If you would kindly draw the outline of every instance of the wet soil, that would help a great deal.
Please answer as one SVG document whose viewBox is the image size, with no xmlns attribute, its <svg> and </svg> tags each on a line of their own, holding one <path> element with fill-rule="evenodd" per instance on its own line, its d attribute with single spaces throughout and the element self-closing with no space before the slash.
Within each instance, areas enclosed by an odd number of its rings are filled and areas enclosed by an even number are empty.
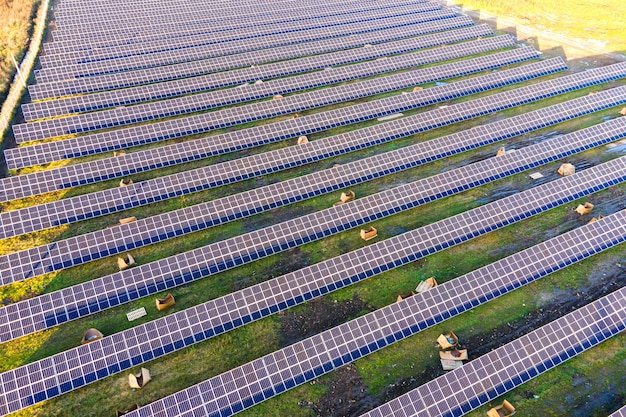
<svg viewBox="0 0 626 417">
<path fill-rule="evenodd" d="M 568 291 L 557 290 L 556 294 L 544 298 L 544 304 L 537 310 L 516 321 L 507 323 L 486 334 L 477 335 L 467 338 L 460 337 L 460 344 L 469 350 L 470 361 L 483 355 L 568 313 L 608 294 L 626 285 L 626 264 L 618 262 L 612 262 L 610 267 L 600 269 L 590 277 L 588 286 Z M 410 378 L 400 380 L 390 386 L 380 400 L 381 404 L 399 396 L 445 373 L 439 366 L 433 366 Z M 616 399 L 611 396 L 605 396 L 606 404 L 595 404 L 594 410 L 599 406 L 609 408 Z M 576 412 L 572 415 L 582 417 L 587 415 Z M 529 392 L 525 393 L 530 397 L 535 394 Z"/>
<path fill-rule="evenodd" d="M 281 332 L 282 344 L 286 346 L 294 343 L 341 324 L 350 319 L 365 313 L 375 310 L 366 304 L 356 293 L 352 299 L 344 301 L 331 300 L 323 297 L 312 300 L 301 311 L 287 311 L 279 313 L 279 318 L 281 326 Z"/>
<path fill-rule="evenodd" d="M 552 292 L 539 295 L 540 308 L 516 321 L 510 322 L 487 333 L 465 338 L 461 335 L 460 344 L 469 350 L 471 360 L 483 355 L 566 314 L 614 291 L 626 285 L 626 263 L 622 260 L 613 258 L 591 275 L 586 286 L 567 290 L 556 289 Z M 334 372 L 327 383 L 328 391 L 316 402 L 302 402 L 301 406 L 311 408 L 317 416 L 334 417 L 347 417 L 358 416 L 425 383 L 444 374 L 440 366 L 430 367 L 418 374 L 397 381 L 388 387 L 382 395 L 375 397 L 368 393 L 367 388 L 354 366 L 350 364 Z M 324 300 L 316 300 L 305 313 L 297 314 L 286 313 L 281 316 L 284 332 L 285 341 L 294 342 L 322 330 L 332 327 L 332 323 L 340 323 L 344 312 L 353 314 L 366 305 L 360 300 L 356 298 L 347 302 L 334 304 Z M 590 411 L 601 409 L 610 410 L 622 402 L 621 396 L 615 393 L 608 392 L 604 395 L 580 396 L 565 399 L 574 406 L 567 409 L 574 410 L 572 415 L 578 417 L 588 416 Z M 590 384 L 585 375 L 580 375 L 578 380 L 581 385 Z M 529 390 L 521 393 L 529 399 L 535 394 Z"/>
<path fill-rule="evenodd" d="M 284 256 L 280 256 L 279 260 L 268 268 L 258 271 L 254 270 L 250 275 L 242 277 L 231 284 L 231 291 L 234 292 L 268 280 L 303 268 L 310 265 L 310 260 L 309 255 L 298 248 L 294 248 L 285 252 Z"/>
</svg>

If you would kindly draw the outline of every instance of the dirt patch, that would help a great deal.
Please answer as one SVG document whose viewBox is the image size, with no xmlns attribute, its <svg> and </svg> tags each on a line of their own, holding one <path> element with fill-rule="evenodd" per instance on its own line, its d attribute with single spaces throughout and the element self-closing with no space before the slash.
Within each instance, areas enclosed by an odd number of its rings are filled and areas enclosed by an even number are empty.
<svg viewBox="0 0 626 417">
<path fill-rule="evenodd" d="M 268 280 L 303 268 L 310 265 L 310 260 L 309 255 L 298 248 L 294 248 L 287 251 L 283 254 L 285 256 L 280 256 L 278 261 L 271 266 L 271 267 L 258 272 L 254 270 L 250 275 L 242 277 L 231 284 L 231 291 L 234 292 Z"/>
<path fill-rule="evenodd" d="M 331 300 L 323 297 L 312 300 L 306 306 L 303 311 L 296 312 L 288 311 L 279 313 L 279 318 L 281 326 L 281 334 L 284 347 L 346 322 L 346 318 L 356 317 L 359 313 L 374 311 L 355 293 L 351 300 L 341 301 Z"/>
<path fill-rule="evenodd" d="M 315 403 L 308 402 L 300 404 L 313 410 L 318 417 L 339 417 L 358 416 L 374 408 L 377 404 L 376 400 L 369 394 L 361 377 L 352 363 L 337 370 L 334 374 L 332 380 L 328 385 L 328 391 L 324 394 L 320 400 Z"/>
</svg>

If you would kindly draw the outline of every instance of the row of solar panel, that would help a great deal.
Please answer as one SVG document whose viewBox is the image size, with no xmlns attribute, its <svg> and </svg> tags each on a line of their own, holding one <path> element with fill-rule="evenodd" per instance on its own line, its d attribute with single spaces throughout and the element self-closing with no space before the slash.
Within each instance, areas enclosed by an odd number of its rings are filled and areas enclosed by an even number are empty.
<svg viewBox="0 0 626 417">
<path fill-rule="evenodd" d="M 82 77 L 106 74 L 211 58 L 243 52 L 257 50 L 272 46 L 268 43 L 241 41 L 234 41 L 214 45 L 181 49 L 175 52 L 161 52 L 148 55 L 90 63 L 68 65 L 63 67 L 47 68 L 35 71 L 37 82 L 50 82 Z M 410 17 L 399 17 L 343 26 L 342 29 L 326 30 L 317 35 L 327 39 L 318 40 L 310 46 L 307 41 L 299 45 L 298 49 L 290 46 L 278 51 L 284 60 L 289 50 L 292 56 L 307 56 L 313 53 L 309 48 L 319 53 L 345 49 L 344 42 L 355 44 L 355 39 L 345 39 L 348 35 L 361 34 L 369 34 L 359 46 L 374 42 L 381 30 L 390 28 L 409 27 L 415 35 L 430 33 L 473 25 L 471 18 L 464 16 L 422 23 L 414 23 Z M 274 48 L 283 41 L 283 45 L 291 45 L 293 41 L 292 35 L 282 35 L 277 44 L 273 43 Z M 274 51 L 265 51 L 261 56 L 261 63 L 270 60 Z M 237 66 L 242 65 L 234 58 L 230 66 Z M 315 33 L 310 40 L 315 40 Z"/>
<path fill-rule="evenodd" d="M 121 108 L 13 126 L 16 142 L 21 143 L 77 133 L 84 133 L 107 128 L 116 127 L 168 117 L 179 116 L 229 105 L 271 97 L 281 92 L 285 94 L 397 70 L 411 68 L 419 62 L 410 54 L 371 63 L 363 63 L 348 67 L 274 80 L 247 88 L 219 90 Z M 264 101 L 215 111 L 201 117 L 213 120 L 213 129 L 218 124 L 235 125 L 330 105 L 449 78 L 453 78 L 537 58 L 539 54 L 533 47 L 525 47 L 499 53 L 431 67 L 417 69 L 367 80 L 291 95 L 278 100 Z M 177 119 L 182 124 L 186 120 Z"/>
<path fill-rule="evenodd" d="M 237 29 L 250 27 L 273 26 L 293 22 L 313 22 L 321 18 L 336 16 L 348 15 L 371 10 L 382 10 L 411 4 L 425 6 L 430 3 L 411 0 L 398 0 L 381 3 L 375 2 L 350 2 L 346 4 L 338 5 L 317 6 L 313 9 L 290 10 L 289 14 L 249 17 L 236 20 L 224 20 L 213 15 L 203 17 L 197 21 L 184 24 L 186 22 L 151 22 L 151 28 L 145 27 L 134 27 L 137 23 L 141 24 L 144 20 L 130 22 L 114 27 L 99 27 L 94 31 L 83 28 L 70 28 L 54 31 L 54 42 L 44 43 L 44 51 L 49 52 L 63 52 L 124 44 L 152 40 L 173 38 L 191 34 Z M 196 11 L 193 16 L 198 16 Z"/>
<path fill-rule="evenodd" d="M 458 417 L 494 399 L 537 376 L 618 334 L 626 329 L 626 288 L 623 288 L 580 308 L 489 353 L 484 355 L 453 371 L 437 378 L 363 415 L 362 417 L 398 417 L 413 416 L 436 417 Z M 158 407 L 152 406 L 152 410 L 132 412 L 134 416 L 158 415 L 158 411 L 165 403 L 169 410 L 175 410 L 177 406 L 180 411 L 168 415 L 179 416 L 187 409 L 173 402 L 167 396 Z M 191 404 L 197 409 L 199 404 L 190 398 L 183 404 Z M 182 396 L 178 394 L 175 398 L 181 400 Z M 207 416 L 216 415 L 207 411 Z"/>
<path fill-rule="evenodd" d="M 0 194 L 4 202 L 28 196 L 67 188 L 78 185 L 96 182 L 129 174 L 191 161 L 209 156 L 262 143 L 266 143 L 320 130 L 309 128 L 305 120 L 315 116 L 307 116 L 295 120 L 279 123 L 288 127 L 297 126 L 300 130 L 288 131 L 277 129 L 275 125 L 269 132 L 265 127 L 250 129 L 169 146 L 162 148 L 137 152 L 121 157 L 111 158 L 45 171 L 0 180 L 4 193 Z M 545 91 L 552 95 L 621 78 L 625 75 L 620 69 L 623 65 L 617 63 L 615 68 L 608 67 L 600 70 L 592 70 L 541 83 L 536 86 L 525 87 L 513 93 L 507 93 L 497 96 L 499 100 L 511 102 L 511 94 L 521 94 L 529 101 L 541 98 Z M 363 105 L 353 106 L 354 110 L 352 118 L 342 120 L 330 116 L 330 114 L 340 114 L 345 117 L 348 108 L 322 114 L 327 120 L 334 120 L 334 124 L 321 126 L 320 129 L 349 124 L 353 120 L 361 120 L 357 117 L 364 114 Z M 241 140 L 247 136 L 263 139 L 247 146 Z M 483 112 L 494 106 L 484 107 L 484 102 L 488 99 L 481 99 L 473 104 L 483 103 Z M 405 97 L 404 95 L 385 100 L 396 101 Z M 36 211 L 29 214 L 31 218 L 36 216 Z M 181 182 L 181 176 L 173 182 Z M 383 127 L 395 126 L 387 123 Z M 406 99 L 401 104 L 406 107 Z M 459 109 L 467 105 L 459 104 Z M 395 111 L 405 107 L 395 107 Z M 238 148 L 228 148 L 234 144 Z M 473 113 L 468 110 L 468 117 Z"/>
<path fill-rule="evenodd" d="M 486 142 L 492 143 L 495 139 L 474 136 L 472 141 L 458 142 L 451 137 L 441 138 L 434 143 L 420 144 L 391 153 L 355 162 L 331 172 L 321 172 L 210 202 L 145 219 L 113 229 L 99 231 L 0 257 L 1 285 L 60 270 L 230 221 L 362 182 L 478 147 Z M 350 206 L 351 223 L 362 224 L 477 186 L 626 137 L 626 119 L 615 120 L 517 151 L 512 155 L 506 155 L 495 162 L 488 160 L 444 173 L 362 199 Z M 510 137 L 533 128 L 529 125 L 524 129 L 507 128 L 505 134 L 489 125 L 475 130 L 490 131 L 495 138 Z M 314 220 L 319 216 L 315 214 L 299 218 L 297 222 L 317 227 L 324 226 Z M 345 228 L 335 225 L 342 217 L 332 209 L 323 216 L 333 218 L 332 227 L 339 231 Z M 622 87 L 621 102 L 626 102 L 626 87 Z M 477 131 L 470 131 L 464 137 L 473 136 Z M 323 228 L 326 235 L 330 226 Z"/>
<path fill-rule="evenodd" d="M 186 2 L 167 3 L 166 12 L 158 13 L 160 8 L 153 5 L 145 7 L 138 6 L 124 12 L 104 14 L 100 11 L 73 14 L 76 10 L 69 11 L 65 15 L 62 11 L 54 14 L 58 18 L 60 31 L 73 31 L 79 35 L 89 33 L 89 27 L 93 27 L 95 31 L 110 28 L 126 27 L 130 24 L 137 23 L 141 26 L 146 20 L 157 22 L 156 16 L 160 16 L 162 21 L 183 23 L 198 21 L 232 21 L 235 25 L 239 21 L 248 21 L 257 20 L 261 23 L 269 18 L 279 19 L 285 16 L 295 17 L 300 13 L 304 15 L 320 15 L 325 5 L 329 8 L 339 8 L 342 4 L 336 1 L 323 2 L 319 1 L 311 2 L 292 2 L 287 6 L 278 2 L 261 6 L 257 4 L 231 3 L 232 7 L 207 8 L 204 4 Z M 348 1 L 347 6 L 359 4 L 367 6 L 367 2 Z M 379 6 L 385 6 L 394 2 L 381 2 Z M 415 1 L 414 3 L 426 3 L 426 1 Z M 176 8 L 175 3 L 181 4 Z M 69 14 L 72 18 L 65 18 Z"/>
<path fill-rule="evenodd" d="M 316 290 L 313 281 L 310 287 L 304 271 L 299 271 L 256 286 L 173 314 L 13 370 L 0 374 L 0 394 L 4 399 L 5 408 L 0 408 L 0 413 L 12 412 L 71 390 L 219 334 L 313 297 Z M 374 323 L 380 322 L 375 318 L 384 317 L 386 323 L 397 317 L 402 324 L 391 328 L 393 336 L 399 340 L 512 290 L 625 241 L 626 237 L 626 210 L 571 231 L 436 287 L 427 292 L 409 298 L 334 329 L 332 334 L 353 335 L 352 329 L 358 329 L 359 320 Z M 298 283 L 299 289 L 288 290 L 289 275 Z M 308 350 L 315 344 L 309 339 L 301 342 Z M 161 333 L 170 335 L 167 341 L 162 340 Z M 336 366 L 331 365 L 320 373 L 327 372 Z M 387 332 L 383 329 L 374 327 L 370 330 Z M 331 364 L 337 358 L 329 356 Z M 369 337 L 365 346 L 372 344 Z M 442 299 L 450 303 L 444 306 Z"/>
<path fill-rule="evenodd" d="M 298 58 L 298 51 L 285 47 L 245 53 L 189 63 L 185 63 L 115 74 L 90 77 L 59 82 L 29 85 L 29 94 L 34 101 L 50 98 L 73 95 L 171 80 L 202 75 L 235 67 L 251 66 L 253 67 L 240 69 L 233 75 L 230 70 L 214 76 L 224 80 L 215 84 L 215 88 L 235 85 L 247 82 L 288 75 L 381 57 L 387 55 L 412 51 L 494 34 L 486 24 L 404 39 L 415 35 L 411 27 L 406 27 L 381 31 L 371 43 L 379 42 L 367 48 L 349 49 L 327 54 L 302 58 Z M 343 48 L 355 48 L 365 45 L 365 34 L 343 39 Z M 288 58 L 290 60 L 257 66 L 265 60 L 274 61 Z M 328 51 L 323 49 L 319 51 L 310 51 L 313 55 Z M 307 44 L 307 49 L 311 49 L 316 43 L 312 42 Z M 400 39 L 392 43 L 393 39 Z"/>
<path fill-rule="evenodd" d="M 336 28 L 343 25 L 399 16 L 413 16 L 416 22 L 423 22 L 442 19 L 455 16 L 455 12 L 450 9 L 442 10 L 439 5 L 432 3 L 427 3 L 423 5 L 408 5 L 380 10 L 371 10 L 349 14 L 316 19 L 258 26 L 233 30 L 219 30 L 221 25 L 214 23 L 208 23 L 202 27 L 195 26 L 182 30 L 178 30 L 179 36 L 162 39 L 146 40 L 134 39 L 133 43 L 129 43 L 108 45 L 86 50 L 48 48 L 45 55 L 40 58 L 40 62 L 43 67 L 48 67 L 118 58 L 203 45 L 216 44 L 230 41 L 247 39 L 251 42 L 258 42 L 261 37 L 283 34 L 287 33 L 297 39 L 298 33 L 325 28 Z M 228 28 L 229 24 L 223 24 L 222 27 Z M 171 35 L 177 32 L 169 31 Z"/>
<path fill-rule="evenodd" d="M 22 112 L 27 121 L 57 116 L 91 111 L 196 93 L 222 87 L 282 76 L 290 74 L 290 66 L 297 67 L 298 72 L 328 67 L 328 65 L 319 67 L 319 61 L 309 59 L 317 68 L 302 69 L 301 62 L 288 61 L 284 64 L 270 64 L 259 67 L 222 72 L 189 79 L 178 80 L 132 88 L 120 91 L 111 91 L 63 99 L 31 103 L 22 105 Z M 312 87 L 318 85 L 325 85 L 395 70 L 487 52 L 515 45 L 515 40 L 507 35 L 489 38 L 391 57 L 387 59 L 354 64 L 325 71 L 305 74 L 282 79 L 268 81 L 263 84 L 237 90 L 254 90 L 257 98 L 264 97 L 264 88 L 268 91 L 265 96 L 270 96 Z M 381 57 L 384 49 L 391 54 L 399 52 L 397 48 L 405 49 L 400 45 L 415 42 L 397 41 L 379 48 L 364 48 L 356 51 L 363 51 L 371 57 Z M 342 52 L 328 55 L 350 55 L 351 59 L 356 59 L 355 55 Z M 232 90 L 220 90 L 222 94 L 232 94 Z"/>
<path fill-rule="evenodd" d="M 237 150 L 249 147 L 251 143 L 258 145 L 295 137 L 294 131 L 304 134 L 375 118 L 472 94 L 531 79 L 566 69 L 565 63 L 559 57 L 548 60 L 418 91 L 324 112 L 224 134 L 211 136 L 207 149 L 222 149 L 217 153 L 224 153 L 224 149 Z M 14 157 L 18 153 L 22 159 L 38 164 L 58 160 L 101 153 L 143 144 L 193 135 L 252 121 L 259 117 L 267 117 L 297 112 L 299 108 L 306 107 L 315 99 L 315 104 L 321 107 L 332 102 L 335 97 L 322 94 L 326 89 L 309 93 L 313 99 L 307 103 L 287 98 L 216 111 L 210 113 L 169 120 L 112 131 L 98 133 L 63 140 L 7 150 L 5 156 L 10 166 L 15 166 Z M 419 83 L 419 78 L 407 76 L 392 85 L 380 83 L 366 84 L 367 90 L 356 91 L 344 88 L 344 99 L 395 90 L 402 85 L 411 86 Z M 248 112 L 257 109 L 257 115 Z M 459 73 L 464 69 L 458 64 Z"/>
<path fill-rule="evenodd" d="M 580 83 L 571 81 L 561 82 L 550 81 L 499 94 L 496 101 L 488 97 L 433 110 L 398 120 L 356 131 L 343 133 L 320 141 L 316 144 L 272 152 L 176 174 L 122 187 L 62 200 L 45 205 L 30 207 L 0 214 L 3 226 L 3 236 L 10 234 L 21 234 L 28 230 L 32 231 L 33 224 L 43 219 L 49 227 L 63 223 L 58 213 L 73 213 L 71 217 L 80 216 L 76 220 L 98 214 L 111 213 L 115 211 L 217 186 L 270 172 L 320 160 L 335 155 L 360 149 L 435 128 L 529 102 L 582 87 L 577 87 Z M 14 198 L 27 192 L 36 192 L 39 186 L 34 181 L 35 176 L 43 180 L 46 176 L 39 174 L 28 176 L 19 176 L 4 181 L 5 188 L 4 192 Z M 92 176 L 97 174 L 83 170 L 84 175 Z M 50 187 L 51 183 L 41 182 L 42 187 Z M 18 180 L 22 187 L 16 188 Z M 63 181 L 68 179 L 56 178 Z"/>
<path fill-rule="evenodd" d="M 343 226 L 344 220 L 327 217 L 325 221 L 336 224 L 326 229 L 294 220 L 283 223 L 280 228 L 270 227 L 211 244 L 194 250 L 122 271 L 27 300 L 11 304 L 0 311 L 0 341 L 4 342 L 45 329 L 153 294 L 257 260 L 312 241 L 346 228 L 356 227 L 359 223 L 350 221 L 349 204 L 335 208 L 349 219 Z M 390 257 L 381 255 L 381 246 L 392 245 L 394 252 L 406 253 L 407 248 L 417 244 L 420 256 L 425 256 L 515 222 L 626 181 L 626 157 L 621 157 L 575 174 L 553 181 L 403 234 L 368 247 L 376 252 L 367 254 L 357 251 L 350 253 L 350 265 L 360 268 L 379 262 L 399 266 L 401 260 L 389 261 Z M 376 267 L 372 271 L 386 271 L 390 266 Z M 318 216 L 325 216 L 326 212 L 318 212 Z M 363 278 L 373 275 L 363 273 Z M 334 265 L 339 258 L 333 258 Z"/>
</svg>

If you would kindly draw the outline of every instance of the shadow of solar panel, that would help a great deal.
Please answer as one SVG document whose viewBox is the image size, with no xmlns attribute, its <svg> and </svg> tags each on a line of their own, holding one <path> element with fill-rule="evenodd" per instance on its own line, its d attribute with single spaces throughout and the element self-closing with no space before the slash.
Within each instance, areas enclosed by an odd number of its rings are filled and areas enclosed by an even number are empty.
<svg viewBox="0 0 626 417">
<path fill-rule="evenodd" d="M 622 408 L 611 414 L 609 417 L 626 417 L 626 407 L 622 407 Z"/>
</svg>

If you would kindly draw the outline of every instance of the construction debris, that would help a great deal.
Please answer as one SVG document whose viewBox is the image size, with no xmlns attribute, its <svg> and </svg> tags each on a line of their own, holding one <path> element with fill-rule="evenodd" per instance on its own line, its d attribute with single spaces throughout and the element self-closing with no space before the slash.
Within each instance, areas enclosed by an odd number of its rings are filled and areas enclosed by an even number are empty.
<svg viewBox="0 0 626 417">
<path fill-rule="evenodd" d="M 130 387 L 136 389 L 140 389 L 146 385 L 151 379 L 150 371 L 147 369 L 142 367 L 139 374 L 129 374 L 129 383 Z"/>
<path fill-rule="evenodd" d="M 376 237 L 377 235 L 377 230 L 373 227 L 368 228 L 370 229 L 364 230 L 366 229 L 361 229 L 360 234 L 361 238 L 366 241 L 367 241 Z"/>
<path fill-rule="evenodd" d="M 104 336 L 101 332 L 94 328 L 89 328 L 85 333 L 81 341 L 81 345 L 83 345 L 94 341 L 102 338 Z"/>
<path fill-rule="evenodd" d="M 131 178 L 123 178 L 122 180 L 121 178 L 119 185 L 120 187 L 124 187 L 132 184 L 133 182 Z"/>
<path fill-rule="evenodd" d="M 587 202 L 586 201 L 584 205 L 581 204 L 576 207 L 575 211 L 582 216 L 583 215 L 585 215 L 591 212 L 594 206 L 592 203 Z"/>
<path fill-rule="evenodd" d="M 350 201 L 354 199 L 355 197 L 355 193 L 351 190 L 349 190 L 348 193 L 342 192 L 341 196 L 340 197 L 341 202 L 345 203 Z"/>
<path fill-rule="evenodd" d="M 594 217 L 586 224 L 590 224 L 595 222 L 605 217 L 602 215 L 598 215 L 598 218 Z"/>
<path fill-rule="evenodd" d="M 491 408 L 487 413 L 487 417 L 512 417 L 515 413 L 515 408 L 505 399 L 502 404 L 498 406 Z"/>
<path fill-rule="evenodd" d="M 175 305 L 175 300 L 174 296 L 170 293 L 168 293 L 165 297 L 161 299 L 157 298 L 156 301 L 156 306 L 159 311 L 165 310 L 166 309 L 174 305 Z"/>
<path fill-rule="evenodd" d="M 436 286 L 437 284 L 436 279 L 435 281 L 434 277 L 430 277 L 430 278 L 420 282 L 416 288 L 415 291 L 416 293 L 420 293 L 428 290 Z"/>
<path fill-rule="evenodd" d="M 573 175 L 575 172 L 575 166 L 569 163 L 563 163 L 557 171 L 559 175 L 566 176 Z"/>
<path fill-rule="evenodd" d="M 117 261 L 118 267 L 120 271 L 127 269 L 136 264 L 136 263 L 132 255 L 128 254 L 123 258 L 118 256 Z"/>
</svg>

